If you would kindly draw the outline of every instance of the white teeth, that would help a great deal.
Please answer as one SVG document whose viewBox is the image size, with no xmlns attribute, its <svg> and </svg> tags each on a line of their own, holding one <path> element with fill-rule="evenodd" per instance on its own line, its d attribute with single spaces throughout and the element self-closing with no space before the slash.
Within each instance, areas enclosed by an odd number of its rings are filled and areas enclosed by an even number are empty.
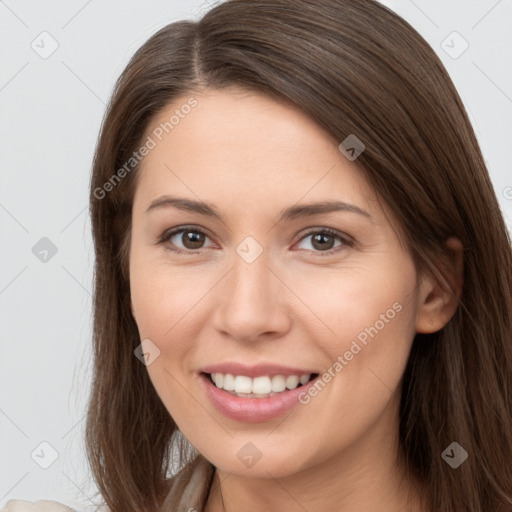
<svg viewBox="0 0 512 512">
<path fill-rule="evenodd" d="M 230 374 L 225 374 L 224 376 L 223 389 L 230 391 L 234 391 L 235 389 L 235 383 L 234 376 Z"/>
<path fill-rule="evenodd" d="M 299 381 L 300 379 L 300 384 L 304 385 L 305 384 L 309 381 L 310 375 L 311 374 L 303 374 L 305 375 L 301 375 Z"/>
<path fill-rule="evenodd" d="M 246 376 L 236 376 L 234 380 L 234 384 L 235 388 L 234 391 L 237 393 L 251 393 L 252 391 L 252 379 Z"/>
<path fill-rule="evenodd" d="M 273 391 L 272 386 L 271 379 L 267 376 L 263 376 L 261 377 L 257 377 L 252 380 L 252 393 L 259 394 L 259 395 L 263 394 L 267 394 Z M 239 391 L 236 389 L 235 387 L 235 391 Z"/>
<path fill-rule="evenodd" d="M 298 386 L 299 382 L 299 377 L 295 375 L 291 375 L 286 377 L 286 380 L 285 385 L 286 383 L 286 388 L 290 389 L 294 389 Z"/>
<path fill-rule="evenodd" d="M 216 372 L 214 381 L 216 385 L 218 388 L 222 388 L 223 387 L 224 375 L 220 373 L 217 373 Z"/>
<path fill-rule="evenodd" d="M 248 376 L 217 373 L 212 373 L 211 377 L 216 386 L 239 396 L 255 398 L 263 398 L 274 395 L 283 391 L 295 389 L 299 384 L 304 385 L 310 380 L 311 374 L 296 375 L 282 376 L 284 375 L 264 376 L 260 376 L 253 379 Z"/>
<path fill-rule="evenodd" d="M 281 392 L 285 390 L 286 389 L 285 380 L 284 376 L 281 375 L 277 375 L 272 378 L 271 385 L 271 390 L 274 392 Z"/>
</svg>

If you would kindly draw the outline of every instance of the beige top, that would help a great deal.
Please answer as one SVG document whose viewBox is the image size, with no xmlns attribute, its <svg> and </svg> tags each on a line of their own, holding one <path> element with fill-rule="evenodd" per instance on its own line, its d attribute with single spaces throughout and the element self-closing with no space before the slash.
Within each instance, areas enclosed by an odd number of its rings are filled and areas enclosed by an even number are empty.
<svg viewBox="0 0 512 512">
<path fill-rule="evenodd" d="M 72 509 L 59 502 L 47 500 L 39 500 L 35 502 L 27 501 L 26 500 L 10 499 L 0 510 L 0 512 L 76 512 Z"/>
<path fill-rule="evenodd" d="M 202 456 L 200 454 L 190 465 L 183 469 L 171 478 L 171 487 L 162 507 L 162 511 L 175 512 L 202 512 L 208 496 L 212 482 L 215 470 L 214 466 Z M 41 500 L 34 502 L 23 500 L 11 499 L 0 510 L 0 512 L 76 512 L 75 510 L 59 502 L 46 500 Z M 170 506 L 173 502 L 177 503 L 174 507 Z"/>
</svg>

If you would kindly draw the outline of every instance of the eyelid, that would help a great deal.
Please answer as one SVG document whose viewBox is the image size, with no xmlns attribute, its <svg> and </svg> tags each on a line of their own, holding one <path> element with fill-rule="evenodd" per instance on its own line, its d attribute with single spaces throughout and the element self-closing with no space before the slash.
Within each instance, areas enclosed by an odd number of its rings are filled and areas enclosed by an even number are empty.
<svg viewBox="0 0 512 512">
<path fill-rule="evenodd" d="M 309 227 L 299 235 L 299 239 L 292 245 L 296 245 L 307 237 L 314 234 L 326 234 L 337 238 L 342 242 L 341 246 L 324 251 L 310 251 L 302 249 L 320 256 L 324 255 L 328 256 L 338 253 L 342 247 L 352 247 L 356 245 L 354 239 L 348 235 L 335 229 L 324 226 Z M 158 239 L 157 244 L 163 244 L 168 241 L 175 235 L 184 231 L 191 231 L 201 233 L 211 239 L 207 230 L 197 225 L 180 225 L 165 231 Z M 185 250 L 167 247 L 171 252 L 179 254 L 202 254 L 205 248 Z"/>
</svg>

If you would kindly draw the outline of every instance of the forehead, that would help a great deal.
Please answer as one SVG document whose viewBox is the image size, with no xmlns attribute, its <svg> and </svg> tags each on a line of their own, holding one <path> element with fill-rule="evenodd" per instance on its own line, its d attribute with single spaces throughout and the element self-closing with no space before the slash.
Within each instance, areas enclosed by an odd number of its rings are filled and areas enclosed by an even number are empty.
<svg viewBox="0 0 512 512">
<path fill-rule="evenodd" d="M 232 204 L 234 197 L 245 200 L 245 207 L 253 206 L 261 208 L 264 201 L 269 203 L 297 201 L 302 197 L 307 200 L 326 199 L 326 193 L 341 200 L 356 202 L 366 209 L 375 208 L 375 195 L 367 183 L 359 167 L 345 158 L 338 149 L 339 142 L 294 105 L 265 95 L 236 88 L 183 94 L 157 114 L 150 124 L 146 134 L 155 141 L 155 146 L 141 163 L 135 203 L 143 200 L 145 204 L 160 195 L 178 190 L 201 198 L 213 195 L 226 205 Z M 193 108 L 185 108 L 191 97 L 197 102 Z"/>
</svg>

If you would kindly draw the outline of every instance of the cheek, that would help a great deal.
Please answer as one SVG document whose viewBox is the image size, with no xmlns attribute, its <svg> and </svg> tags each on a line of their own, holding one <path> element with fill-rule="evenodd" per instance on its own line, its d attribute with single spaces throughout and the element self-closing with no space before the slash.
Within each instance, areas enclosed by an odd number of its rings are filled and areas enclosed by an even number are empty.
<svg viewBox="0 0 512 512">
<path fill-rule="evenodd" d="M 415 270 L 408 261 L 403 261 L 400 272 L 396 269 L 382 274 L 381 278 L 367 274 L 368 279 L 345 280 L 345 293 L 338 292 L 338 303 L 331 307 L 332 323 L 337 340 L 327 347 L 331 361 L 341 362 L 341 366 L 337 365 L 341 378 L 337 380 L 335 387 L 347 403 L 353 402 L 353 407 L 357 408 L 357 401 L 363 399 L 371 403 L 375 410 L 380 409 L 389 397 L 389 391 L 397 388 L 406 365 L 415 332 L 416 305 L 414 292 L 415 282 Z"/>
<path fill-rule="evenodd" d="M 392 398 L 399 396 L 398 387 L 404 371 L 415 332 L 414 269 L 404 263 L 401 273 L 381 274 L 385 277 L 380 279 L 368 272 L 352 273 L 323 288 L 323 292 L 310 295 L 316 311 L 334 333 L 328 331 L 323 327 L 311 327 L 310 334 L 322 350 L 325 363 L 320 383 L 315 387 L 310 388 L 308 394 L 301 396 L 301 402 L 304 406 L 304 417 L 314 417 L 317 425 L 322 425 L 322 433 L 310 437 L 315 449 L 313 458 L 320 460 L 330 451 L 348 446 L 377 421 L 388 407 Z M 325 438 L 331 439 L 329 446 L 325 446 Z M 318 336 L 320 329 L 326 334 Z"/>
<path fill-rule="evenodd" d="M 150 338 L 161 339 L 171 335 L 172 330 L 180 326 L 180 319 L 189 320 L 188 314 L 194 314 L 194 309 L 205 292 L 201 290 L 207 286 L 202 278 L 197 276 L 200 272 L 191 272 L 177 265 L 170 265 L 163 250 L 147 250 L 145 255 L 141 250 L 134 250 L 130 262 L 130 280 L 131 298 L 137 322 L 142 335 Z"/>
<path fill-rule="evenodd" d="M 147 368 L 148 374 L 155 390 L 180 429 L 198 416 L 204 421 L 200 411 L 191 406 L 191 396 L 188 390 L 191 376 L 185 362 L 193 359 L 196 348 L 193 341 L 198 336 L 194 329 L 201 323 L 193 318 L 199 311 L 199 301 L 205 292 L 185 277 L 185 273 L 155 261 L 138 266 L 134 260 L 131 277 L 131 295 L 136 317 L 136 321 L 141 339 L 149 339 L 158 347 L 159 355 Z"/>
<path fill-rule="evenodd" d="M 183 373 L 191 370 L 198 349 L 197 342 L 202 328 L 210 317 L 204 307 L 208 304 L 208 293 L 219 279 L 205 269 L 191 269 L 169 264 L 162 255 L 152 258 L 146 257 L 139 258 L 135 254 L 131 269 L 131 296 L 137 324 L 141 339 L 149 339 L 160 349 L 160 356 L 152 365 L 148 366 L 148 370 L 157 390 L 162 389 L 159 383 L 165 381 L 165 388 L 172 389 L 176 384 L 170 374 L 178 376 L 191 377 Z"/>
<path fill-rule="evenodd" d="M 319 276 L 318 272 L 307 278 L 302 277 L 294 283 L 294 292 L 308 308 L 304 310 L 305 318 L 312 318 L 301 326 L 311 330 L 309 339 L 321 341 L 321 347 L 330 359 L 350 349 L 353 341 L 358 341 L 361 346 L 367 346 L 372 339 L 392 339 L 396 349 L 403 340 L 402 348 L 406 348 L 414 332 L 414 302 L 415 270 L 411 263 L 406 260 L 395 261 L 391 260 L 383 263 L 378 268 L 370 266 L 346 269 L 332 269 Z"/>
<path fill-rule="evenodd" d="M 301 292 L 327 327 L 321 325 L 316 321 L 310 323 L 310 339 L 315 340 L 322 353 L 324 363 L 322 379 L 325 384 L 318 384 L 317 390 L 310 388 L 310 395 L 302 397 L 302 403 L 311 405 L 312 415 L 327 424 L 334 419 L 347 425 L 347 436 L 354 436 L 384 410 L 390 398 L 398 387 L 406 365 L 415 331 L 416 302 L 414 293 L 416 274 L 413 264 L 408 260 L 389 259 L 378 268 L 360 268 L 336 274 L 335 278 L 323 280 L 322 284 L 304 286 Z M 328 402 L 343 404 L 343 407 L 332 407 L 327 414 L 324 404 Z M 324 398 L 316 399 L 317 394 Z"/>
</svg>

